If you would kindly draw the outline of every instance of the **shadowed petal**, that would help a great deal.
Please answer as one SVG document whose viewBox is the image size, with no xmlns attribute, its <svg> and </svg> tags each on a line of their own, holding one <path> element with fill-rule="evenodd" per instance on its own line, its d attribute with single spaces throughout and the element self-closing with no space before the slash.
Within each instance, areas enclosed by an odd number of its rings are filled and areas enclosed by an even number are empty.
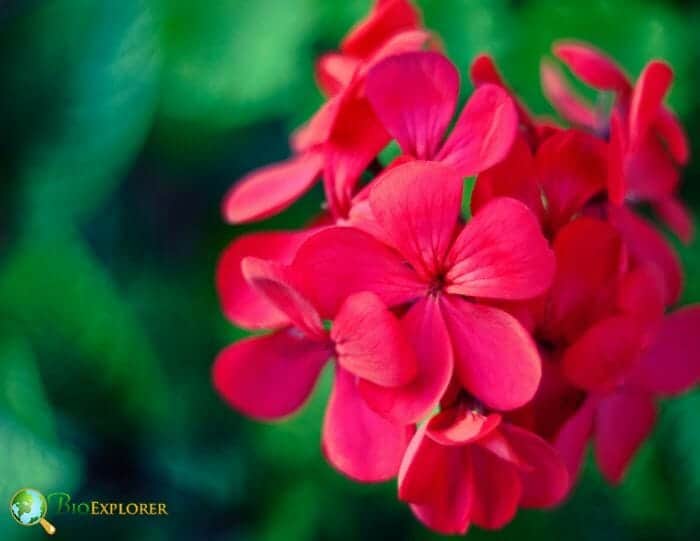
<svg viewBox="0 0 700 541">
<path fill-rule="evenodd" d="M 554 445 L 562 458 L 569 472 L 569 490 L 572 488 L 578 478 L 583 461 L 587 444 L 592 435 L 596 404 L 594 400 L 588 399 L 579 409 L 575 414 L 571 416 L 561 428 L 554 441 Z"/>
<path fill-rule="evenodd" d="M 522 489 L 521 481 L 515 466 L 476 446 L 471 446 L 470 450 L 472 465 L 474 492 L 470 513 L 470 517 L 474 524 L 486 529 L 500 529 L 514 518 L 520 500 Z"/>
</svg>

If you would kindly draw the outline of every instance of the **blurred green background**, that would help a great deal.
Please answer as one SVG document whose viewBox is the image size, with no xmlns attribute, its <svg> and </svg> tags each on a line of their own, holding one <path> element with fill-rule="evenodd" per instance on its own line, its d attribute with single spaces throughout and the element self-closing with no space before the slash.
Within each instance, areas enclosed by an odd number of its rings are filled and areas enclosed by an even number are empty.
<svg viewBox="0 0 700 541">
<path fill-rule="evenodd" d="M 210 387 L 210 366 L 217 350 L 242 335 L 222 318 L 212 284 L 217 255 L 233 237 L 250 230 L 298 227 L 318 208 L 322 193 L 314 191 L 282 216 L 252 227 L 227 227 L 220 218 L 219 202 L 226 189 L 246 171 L 287 155 L 287 134 L 322 102 L 311 75 L 315 55 L 335 47 L 342 34 L 369 9 L 369 1 L 281 0 L 1 0 L 0 9 L 0 501 L 24 486 L 71 493 L 74 501 L 166 501 L 171 515 L 165 518 L 53 517 L 60 539 L 197 540 L 267 540 L 434 539 L 395 498 L 395 485 L 358 485 L 343 478 L 323 462 L 319 447 L 320 420 L 329 385 L 327 373 L 309 405 L 291 421 L 270 425 L 252 423 L 225 407 Z M 678 77 L 670 100 L 685 122 L 698 157 L 700 137 L 700 5 L 687 1 L 420 0 L 427 25 L 441 33 L 449 53 L 463 73 L 476 52 L 492 52 L 509 82 L 537 113 L 551 113 L 538 88 L 538 63 L 555 38 L 583 38 L 609 51 L 635 75 L 652 55 L 670 60 Z M 697 539 L 700 531 L 700 391 L 663 404 L 657 428 L 620 488 L 607 487 L 591 464 L 572 499 L 554 512 L 523 512 L 502 532 L 471 531 L 471 539 L 559 539 L 578 540 Z M 679 248 L 688 272 L 684 302 L 700 301 L 700 251 L 697 244 Z M 0 521 L 0 540 L 9 541 L 42 537 L 37 528 L 20 528 L 8 516 Z M 686 171 L 684 195 L 699 215 L 698 160 Z"/>
</svg>

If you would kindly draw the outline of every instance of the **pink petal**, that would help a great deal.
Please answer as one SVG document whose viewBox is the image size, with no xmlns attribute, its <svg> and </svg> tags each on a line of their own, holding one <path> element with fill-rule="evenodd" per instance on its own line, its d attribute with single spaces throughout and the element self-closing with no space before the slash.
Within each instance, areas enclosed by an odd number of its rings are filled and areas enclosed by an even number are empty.
<svg viewBox="0 0 700 541">
<path fill-rule="evenodd" d="M 445 256 L 454 237 L 461 206 L 463 180 L 452 169 L 435 162 L 425 162 L 413 161 L 390 169 L 377 180 L 370 193 L 370 204 L 373 215 L 393 244 L 424 279 L 429 280 L 443 269 Z"/>
<path fill-rule="evenodd" d="M 671 313 L 664 318 L 655 339 L 650 346 L 643 354 L 635 372 L 634 381 L 649 391 L 665 395 L 672 395 L 684 392 L 700 382 L 700 305 L 691 305 Z"/>
<path fill-rule="evenodd" d="M 410 52 L 388 57 L 370 70 L 367 76 L 366 87 L 367 96 L 374 110 L 386 129 L 397 141 L 404 152 L 418 159 L 431 159 L 436 155 L 444 133 L 453 115 L 459 92 L 459 76 L 457 70 L 445 56 L 434 52 Z"/>
<path fill-rule="evenodd" d="M 418 370 L 416 357 L 398 319 L 382 302 L 375 294 L 368 292 L 353 294 L 344 303 L 334 321 L 331 336 L 335 344 L 337 360 L 344 369 L 361 378 L 385 387 L 392 387 L 409 383 L 415 376 Z"/>
<path fill-rule="evenodd" d="M 541 82 L 544 94 L 557 112 L 566 120 L 575 125 L 582 126 L 594 130 L 598 127 L 599 120 L 591 104 L 573 90 L 566 80 L 560 69 L 553 63 L 545 59 L 540 64 Z"/>
<path fill-rule="evenodd" d="M 662 107 L 659 112 L 655 120 L 654 128 L 665 143 L 670 153 L 679 165 L 686 165 L 690 155 L 688 137 L 683 127 L 674 114 L 664 107 Z"/>
<path fill-rule="evenodd" d="M 437 444 L 425 434 L 426 425 L 422 425 L 415 434 L 406 451 L 400 468 L 398 482 L 399 499 L 412 504 L 411 509 L 420 521 L 430 528 L 443 534 L 458 533 L 465 533 L 469 525 L 469 516 L 473 495 L 472 478 L 473 470 L 469 453 L 461 447 L 447 447 Z"/>
<path fill-rule="evenodd" d="M 244 278 L 241 271 L 241 262 L 247 255 L 289 263 L 292 259 L 298 247 L 314 230 L 297 232 L 267 232 L 242 235 L 229 244 L 220 257 L 216 272 L 216 287 L 224 313 L 234 324 L 248 329 L 273 328 L 289 325 L 289 318 L 263 295 L 252 287 Z"/>
<path fill-rule="evenodd" d="M 424 293 L 425 287 L 418 279 L 414 271 L 407 267 L 398 254 L 366 233 L 352 228 L 334 226 L 312 236 L 300 246 L 292 266 L 295 275 L 305 295 L 318 310 L 322 317 L 332 319 L 348 296 L 356 292 L 369 291 L 376 293 L 386 305 L 391 306 L 402 304 L 421 297 Z"/>
<path fill-rule="evenodd" d="M 305 153 L 289 160 L 265 167 L 251 173 L 236 183 L 226 195 L 223 202 L 223 213 L 226 220 L 231 223 L 242 223 L 260 220 L 276 214 L 287 208 L 310 188 L 319 175 L 323 163 L 322 156 L 317 153 Z"/>
<path fill-rule="evenodd" d="M 589 200 L 606 188 L 608 164 L 608 152 L 606 144 L 601 140 L 590 134 L 574 130 L 566 130 L 551 136 L 539 147 L 536 157 L 538 173 L 546 201 L 551 230 L 555 231 L 572 219 Z"/>
<path fill-rule="evenodd" d="M 375 4 L 371 12 L 351 30 L 341 43 L 341 50 L 346 54 L 362 58 L 367 58 L 383 44 L 389 38 L 402 31 L 417 28 L 420 24 L 420 15 L 408 0 L 375 0 Z"/>
<path fill-rule="evenodd" d="M 595 453 L 598 464 L 604 477 L 611 483 L 616 483 L 620 481 L 632 458 L 652 430 L 656 415 L 655 405 L 649 394 L 628 389 L 621 390 L 601 400 L 597 410 L 595 433 Z"/>
<path fill-rule="evenodd" d="M 501 459 L 514 465 L 521 469 L 525 469 L 529 468 L 516 453 L 508 440 L 500 430 L 494 430 L 482 438 L 475 441 L 475 444 Z"/>
<path fill-rule="evenodd" d="M 309 121 L 294 131 L 290 138 L 290 144 L 293 150 L 298 153 L 302 153 L 324 143 L 328 139 L 341 103 L 342 96 L 335 96 L 323 104 L 309 120 Z"/>
<path fill-rule="evenodd" d="M 532 399 L 540 381 L 541 371 L 540 358 L 531 336 L 512 316 L 501 310 L 468 302 L 453 296 L 446 296 L 442 298 L 446 323 L 454 349 L 456 372 L 464 387 L 489 407 L 498 410 L 511 410 L 524 405 Z"/>
<path fill-rule="evenodd" d="M 656 265 L 663 275 L 665 287 L 665 301 L 667 305 L 674 304 L 678 299 L 682 290 L 683 274 L 682 268 L 675 252 L 669 245 L 664 237 L 659 233 L 647 222 L 625 207 L 610 207 L 608 209 L 608 218 L 621 234 L 628 249 L 635 260 L 641 263 L 650 263 Z"/>
<path fill-rule="evenodd" d="M 643 343 L 643 333 L 639 325 L 633 318 L 622 316 L 612 316 L 597 323 L 590 328 L 573 344 L 566 351 L 562 360 L 563 375 L 574 385 L 584 390 L 606 392 L 612 391 L 629 371 L 639 356 Z"/>
<path fill-rule="evenodd" d="M 534 158 L 524 137 L 519 135 L 516 139 L 509 153 L 503 161 L 479 174 L 472 193 L 471 204 L 472 214 L 476 214 L 485 204 L 497 197 L 510 197 L 520 201 L 529 207 L 539 219 L 544 213 L 540 187 L 536 172 Z"/>
<path fill-rule="evenodd" d="M 513 101 L 504 90 L 495 85 L 485 84 L 477 88 L 465 106 L 447 140 L 438 154 L 437 159 L 455 168 L 460 175 L 465 177 L 474 175 L 496 164 L 506 156 L 512 145 L 518 130 L 518 114 Z"/>
<path fill-rule="evenodd" d="M 654 60 L 646 65 L 635 85 L 632 95 L 629 114 L 630 134 L 630 139 L 633 144 L 647 134 L 648 129 L 654 122 L 663 104 L 663 100 L 669 89 L 673 79 L 673 72 L 669 65 L 662 61 Z"/>
<path fill-rule="evenodd" d="M 544 508 L 554 506 L 561 502 L 568 492 L 569 482 L 569 476 L 567 468 L 558 452 L 548 443 L 540 437 L 519 427 L 505 423 L 502 429 L 510 444 L 521 459 L 528 465 L 529 469 L 520 472 L 523 487 L 523 491 L 520 505 L 530 508 Z"/>
<path fill-rule="evenodd" d="M 500 529 L 513 519 L 516 513 L 522 490 L 522 485 L 516 467 L 479 448 L 474 446 L 471 451 L 473 470 L 474 495 L 472 501 L 470 516 L 474 524 L 486 529 Z"/>
<path fill-rule="evenodd" d="M 453 294 L 511 300 L 532 298 L 542 293 L 550 286 L 554 273 L 554 255 L 542 233 L 535 215 L 521 202 L 508 198 L 499 198 L 493 200 L 472 217 L 454 242 L 447 258 L 446 291 Z"/>
<path fill-rule="evenodd" d="M 501 415 L 493 413 L 487 416 L 468 408 L 462 407 L 454 407 L 442 411 L 430 419 L 428 423 L 428 436 L 442 445 L 462 445 L 487 436 L 501 424 Z"/>
<path fill-rule="evenodd" d="M 360 71 L 360 75 L 364 76 L 378 63 L 388 57 L 410 52 L 420 51 L 432 38 L 431 33 L 425 30 L 406 30 L 395 35 L 389 39 L 365 62 Z"/>
<path fill-rule="evenodd" d="M 691 213 L 684 203 L 677 197 L 673 195 L 662 199 L 654 204 L 654 210 L 673 233 L 675 233 L 683 243 L 688 244 L 693 240 L 694 230 Z"/>
<path fill-rule="evenodd" d="M 554 445 L 566 465 L 569 475 L 569 490 L 573 487 L 580 473 L 587 444 L 593 432 L 593 427 L 595 411 L 595 402 L 589 399 L 583 404 L 575 414 L 570 417 L 560 430 L 555 440 Z"/>
<path fill-rule="evenodd" d="M 625 74 L 619 66 L 605 54 L 588 44 L 569 41 L 560 41 L 553 48 L 554 54 L 572 70 L 578 77 L 591 86 L 600 90 L 607 90 L 614 91 L 624 94 L 630 92 L 631 86 Z"/>
<path fill-rule="evenodd" d="M 289 329 L 285 329 L 265 336 L 247 338 L 227 347 L 217 356 L 213 369 L 214 386 L 221 396 L 232 406 L 248 416 L 264 420 L 276 419 L 290 414 L 299 409 L 309 396 L 321 370 L 331 354 L 330 349 L 325 345 L 308 339 Z"/>
<path fill-rule="evenodd" d="M 439 306 L 433 297 L 424 297 L 411 307 L 402 320 L 405 335 L 412 344 L 418 363 L 418 373 L 412 382 L 402 387 L 394 388 L 380 387 L 366 381 L 360 381 L 360 389 L 365 399 L 374 410 L 387 418 L 403 424 L 420 420 L 436 407 L 449 384 L 453 368 L 453 358 L 449 338 Z"/>
<path fill-rule="evenodd" d="M 367 407 L 358 392 L 354 375 L 338 367 L 334 384 L 327 408 L 323 426 L 323 451 L 329 462 L 342 473 L 361 482 L 376 482 L 388 480 L 397 475 L 404 452 L 414 432 L 413 426 L 402 426 L 390 423 Z"/>
<path fill-rule="evenodd" d="M 357 59 L 346 55 L 335 53 L 328 53 L 321 56 L 316 63 L 316 77 L 319 86 L 327 96 L 332 96 L 338 94 L 341 90 L 349 85 L 360 63 Z"/>
</svg>

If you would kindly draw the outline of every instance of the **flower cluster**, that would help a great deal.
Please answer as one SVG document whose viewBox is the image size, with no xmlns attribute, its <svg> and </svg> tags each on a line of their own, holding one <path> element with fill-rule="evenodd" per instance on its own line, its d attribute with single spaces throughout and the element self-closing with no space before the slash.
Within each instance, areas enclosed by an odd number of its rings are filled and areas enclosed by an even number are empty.
<svg viewBox="0 0 700 541">
<path fill-rule="evenodd" d="M 663 102 L 673 76 L 665 63 L 652 60 L 633 83 L 614 62 L 590 46 L 566 41 L 555 46 L 554 55 L 585 83 L 614 97 L 609 111 L 592 106 L 575 94 L 553 60 L 542 64 L 543 91 L 571 128 L 534 117 L 507 87 L 489 56 L 477 57 L 469 72 L 475 89 L 453 123 L 460 91 L 459 73 L 421 23 L 419 15 L 407 0 L 378 0 L 370 14 L 345 37 L 339 50 L 318 60 L 316 79 L 328 101 L 291 137 L 292 158 L 252 173 L 235 184 L 224 200 L 224 215 L 232 224 L 259 220 L 283 211 L 322 177 L 326 206 L 305 230 L 252 233 L 236 238 L 224 252 L 217 271 L 217 286 L 224 312 L 235 325 L 259 332 L 222 350 L 213 367 L 214 386 L 232 407 L 263 421 L 285 417 L 303 406 L 325 364 L 332 363 L 335 376 L 323 423 L 322 448 L 329 462 L 345 475 L 366 483 L 398 478 L 398 496 L 426 526 L 443 533 L 465 532 L 470 525 L 499 529 L 511 520 L 519 507 L 544 508 L 559 504 L 573 486 L 589 441 L 602 474 L 616 483 L 654 424 L 656 399 L 685 391 L 700 380 L 700 307 L 673 308 L 682 290 L 682 270 L 673 249 L 639 209 L 649 207 L 683 241 L 692 235 L 691 221 L 678 196 L 679 171 L 688 159 L 687 140 L 679 122 Z M 379 153 L 394 140 L 401 154 L 387 161 Z"/>
</svg>

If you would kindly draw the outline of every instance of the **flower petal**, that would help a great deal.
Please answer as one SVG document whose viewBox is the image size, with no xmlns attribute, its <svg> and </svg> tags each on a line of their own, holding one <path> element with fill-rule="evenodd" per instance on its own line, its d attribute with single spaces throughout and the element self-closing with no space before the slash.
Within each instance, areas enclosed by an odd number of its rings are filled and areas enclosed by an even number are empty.
<svg viewBox="0 0 700 541">
<path fill-rule="evenodd" d="M 451 169 L 438 163 L 414 161 L 390 169 L 377 180 L 370 193 L 370 204 L 373 215 L 393 244 L 424 279 L 429 280 L 443 269 L 445 257 L 453 240 L 460 212 L 463 184 L 462 178 Z"/>
<path fill-rule="evenodd" d="M 663 100 L 669 89 L 673 79 L 673 71 L 667 63 L 657 60 L 653 60 L 645 66 L 636 83 L 631 97 L 629 117 L 630 140 L 632 144 L 644 137 L 655 120 L 663 104 Z"/>
<path fill-rule="evenodd" d="M 300 246 L 292 266 L 294 274 L 305 295 L 318 310 L 322 317 L 332 319 L 336 314 L 347 297 L 354 293 L 365 291 L 376 293 L 385 304 L 390 307 L 408 302 L 424 295 L 425 287 L 418 279 L 414 271 L 406 266 L 398 254 L 366 233 L 350 227 L 332 227 L 313 235 Z"/>
<path fill-rule="evenodd" d="M 501 415 L 494 413 L 487 416 L 470 409 L 461 407 L 454 407 L 442 411 L 430 419 L 428 423 L 428 436 L 442 445 L 462 445 L 487 436 L 501 424 Z"/>
<path fill-rule="evenodd" d="M 674 395 L 685 391 L 700 382 L 700 305 L 692 305 L 680 309 L 666 316 L 661 323 L 658 333 L 649 348 L 645 350 L 636 368 L 633 379 L 637 384 L 650 391 L 665 395 Z"/>
<path fill-rule="evenodd" d="M 399 473 L 398 484 L 399 499 L 411 503 L 411 509 L 420 521 L 430 528 L 445 534 L 466 532 L 469 525 L 469 517 L 473 494 L 472 479 L 473 469 L 471 465 L 470 454 L 460 447 L 447 447 L 439 445 L 425 434 L 425 423 L 415 434 L 405 453 Z"/>
<path fill-rule="evenodd" d="M 603 476 L 611 483 L 616 483 L 620 481 L 632 458 L 652 430 L 656 415 L 655 405 L 649 394 L 627 388 L 619 391 L 601 400 L 598 406 L 595 424 L 595 455 Z"/>
<path fill-rule="evenodd" d="M 654 127 L 656 131 L 665 143 L 670 153 L 679 165 L 684 165 L 687 163 L 690 154 L 688 138 L 686 133 L 682 125 L 673 113 L 664 107 L 662 107 L 659 112 L 656 118 Z"/>
<path fill-rule="evenodd" d="M 385 387 L 393 387 L 409 383 L 416 375 L 418 369 L 416 357 L 406 337 L 399 321 L 374 293 L 362 292 L 348 297 L 334 320 L 331 335 L 335 345 L 338 363 L 346 370 L 359 377 Z"/>
<path fill-rule="evenodd" d="M 632 318 L 624 316 L 612 316 L 600 321 L 591 327 L 575 342 L 566 351 L 562 360 L 562 368 L 564 376 L 577 387 L 589 391 L 610 392 L 616 387 L 638 359 L 643 345 L 643 332 L 638 323 Z"/>
<path fill-rule="evenodd" d="M 402 424 L 418 421 L 427 415 L 439 402 L 449 384 L 453 368 L 453 357 L 449 338 L 438 303 L 431 297 L 424 297 L 411 307 L 402 320 L 405 335 L 412 344 L 418 363 L 418 373 L 411 383 L 401 387 L 393 388 L 381 387 L 366 381 L 360 381 L 360 389 L 365 399 L 374 410 L 389 419 Z"/>
<path fill-rule="evenodd" d="M 522 490 L 522 484 L 515 466 L 476 446 L 470 447 L 474 488 L 470 516 L 473 523 L 484 529 L 500 529 L 513 519 L 516 513 Z"/>
<path fill-rule="evenodd" d="M 230 223 L 242 223 L 260 220 L 275 215 L 288 207 L 309 189 L 318 177 L 322 167 L 323 159 L 319 153 L 309 152 L 292 158 L 286 161 L 264 167 L 251 173 L 236 183 L 226 195 L 223 202 L 223 210 L 224 218 Z"/>
<path fill-rule="evenodd" d="M 611 202 L 617 205 L 623 204 L 627 193 L 627 185 L 626 178 L 625 161 L 627 154 L 627 145 L 625 129 L 619 111 L 614 110 L 610 119 L 610 135 L 608 147 L 608 173 L 607 184 L 608 196 Z"/>
<path fill-rule="evenodd" d="M 418 159 L 432 159 L 436 154 L 446 129 L 453 116 L 459 92 L 459 75 L 456 69 L 446 57 L 436 52 L 410 52 L 388 57 L 372 68 L 367 75 L 366 88 L 367 96 L 374 110 L 386 129 L 397 141 L 404 152 Z"/>
<path fill-rule="evenodd" d="M 542 293 L 550 286 L 554 273 L 554 255 L 542 233 L 535 215 L 522 203 L 510 198 L 499 198 L 493 200 L 481 209 L 466 225 L 455 241 L 447 258 L 446 291 L 453 294 L 509 300 L 529 299 Z"/>
<path fill-rule="evenodd" d="M 600 90 L 608 90 L 626 94 L 631 91 L 631 86 L 627 77 L 620 67 L 606 55 L 589 44 L 571 41 L 559 41 L 553 48 L 554 54 L 563 62 L 581 79 L 590 86 Z"/>
<path fill-rule="evenodd" d="M 265 232 L 242 235 L 229 244 L 220 257 L 216 272 L 216 287 L 224 313 L 234 324 L 249 329 L 274 328 L 289 325 L 289 318 L 264 296 L 246 281 L 241 271 L 241 261 L 248 255 L 278 261 L 282 263 L 290 263 L 298 247 L 314 230 L 297 232 Z"/>
<path fill-rule="evenodd" d="M 338 367 L 333 388 L 325 415 L 323 427 L 323 451 L 329 462 L 342 473 L 360 482 L 374 482 L 385 481 L 397 475 L 404 452 L 414 432 L 413 426 L 402 426 L 391 423 L 375 413 L 365 404 L 358 392 L 354 375 Z"/>
<path fill-rule="evenodd" d="M 692 242 L 694 234 L 694 229 L 691 212 L 686 206 L 678 197 L 672 195 L 654 203 L 654 210 L 671 231 L 678 236 L 680 240 L 686 244 Z"/>
<path fill-rule="evenodd" d="M 249 416 L 264 420 L 278 419 L 294 412 L 299 409 L 309 396 L 321 370 L 331 353 L 327 346 L 310 340 L 289 329 L 285 329 L 268 335 L 244 339 L 225 348 L 217 357 L 213 369 L 213 379 L 216 390 L 231 406 Z"/>
<path fill-rule="evenodd" d="M 581 470 L 587 444 L 593 433 L 595 412 L 595 401 L 588 399 L 579 409 L 575 414 L 571 416 L 561 428 L 554 442 L 555 447 L 562 458 L 567 468 L 569 475 L 569 489 L 573 488 Z"/>
<path fill-rule="evenodd" d="M 532 399 L 540 382 L 541 370 L 541 361 L 532 338 L 517 320 L 502 310 L 483 305 L 474 304 L 453 296 L 445 296 L 442 300 L 445 319 L 454 349 L 456 372 L 464 387 L 489 407 L 498 410 L 510 410 L 522 406 Z"/>
<path fill-rule="evenodd" d="M 493 84 L 484 84 L 476 89 L 465 106 L 447 140 L 437 155 L 437 159 L 455 168 L 462 177 L 472 176 L 500 162 L 509 152 L 518 130 L 518 114 L 513 101 L 505 90 Z"/>
<path fill-rule="evenodd" d="M 319 86 L 327 96 L 332 96 L 338 94 L 341 90 L 349 85 L 361 62 L 357 59 L 350 56 L 336 53 L 328 53 L 320 56 L 316 64 L 316 78 Z"/>
<path fill-rule="evenodd" d="M 561 502 L 568 492 L 569 482 L 569 476 L 566 466 L 558 452 L 548 443 L 540 437 L 519 427 L 509 424 L 503 424 L 502 431 L 517 454 L 530 468 L 520 472 L 523 488 L 520 506 L 531 508 L 544 508 L 554 506 Z"/>
<path fill-rule="evenodd" d="M 558 67 L 547 59 L 543 59 L 540 65 L 540 75 L 543 92 L 556 111 L 566 120 L 575 125 L 585 127 L 594 130 L 598 127 L 599 120 L 591 104 L 573 90 Z"/>
</svg>

